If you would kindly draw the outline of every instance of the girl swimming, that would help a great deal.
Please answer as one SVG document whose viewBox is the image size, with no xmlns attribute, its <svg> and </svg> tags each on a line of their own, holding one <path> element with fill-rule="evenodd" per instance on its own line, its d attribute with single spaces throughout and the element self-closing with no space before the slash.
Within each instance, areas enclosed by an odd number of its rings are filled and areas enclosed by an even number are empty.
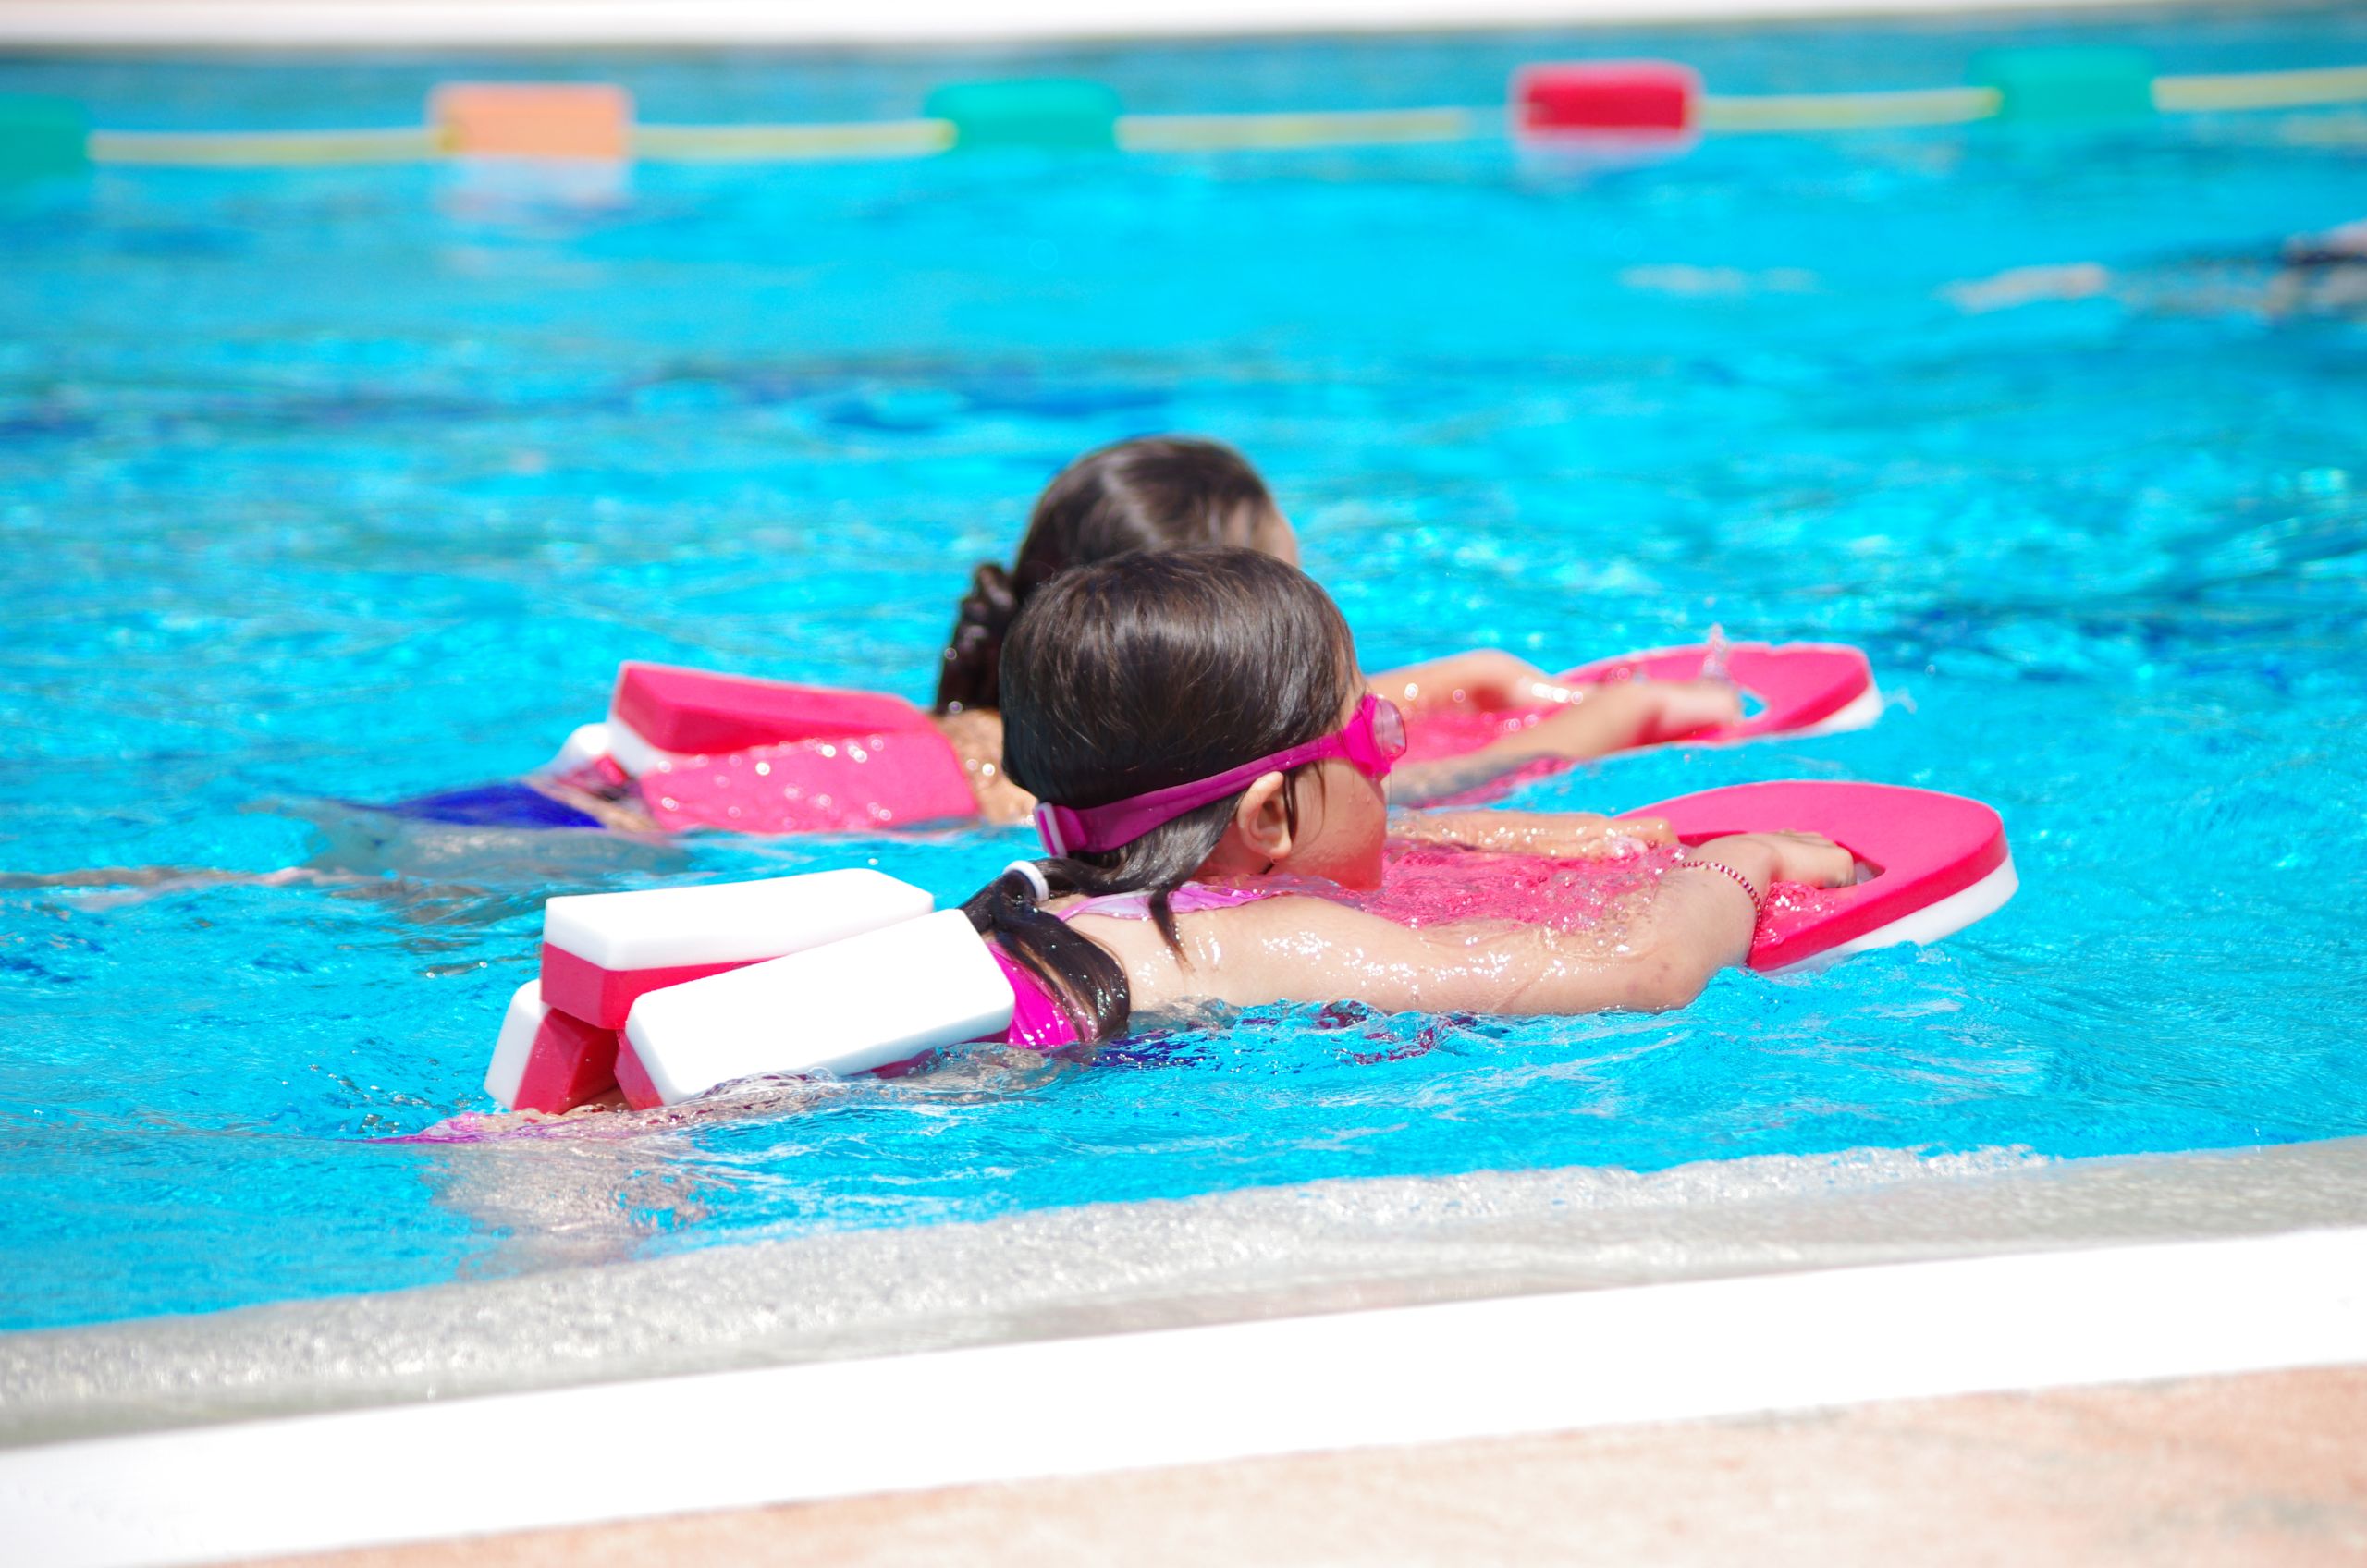
<svg viewBox="0 0 2367 1568">
<path fill-rule="evenodd" d="M 1245 546 L 1296 567 L 1300 554 L 1294 531 L 1259 474 L 1237 450 L 1214 441 L 1171 436 L 1129 439 L 1088 453 L 1063 469 L 1039 496 L 1012 568 L 989 561 L 976 567 L 940 661 L 935 713 L 980 789 L 981 808 L 991 820 L 1020 820 L 1030 805 L 1000 768 L 999 657 L 1012 623 L 1033 595 L 1072 568 L 1132 554 Z M 1501 650 L 1480 649 L 1374 675 L 1367 685 L 1416 721 L 1444 713 L 1553 707 L 1551 717 L 1463 755 L 1401 766 L 1391 780 L 1392 798 L 1414 803 L 1466 792 L 1537 763 L 1584 760 L 1739 719 L 1742 706 L 1734 687 L 1723 681 L 1625 680 L 1590 689 L 1567 688 L 1536 667 Z"/>
<path fill-rule="evenodd" d="M 1005 635 L 998 674 L 1008 769 L 1035 796 L 1050 858 L 1016 864 L 964 906 L 1040 1006 L 1024 1000 L 1013 1038 L 1038 1047 L 1115 1037 L 1134 1017 L 1199 999 L 1239 1005 L 1353 999 L 1385 1009 L 1545 1014 L 1683 1006 L 1719 968 L 1744 961 L 1771 885 L 1846 886 L 1855 871 L 1848 852 L 1812 834 L 1758 833 L 1717 839 L 1675 855 L 1623 912 L 1614 941 L 1523 914 L 1409 927 L 1355 904 L 1381 881 L 1391 825 L 1383 782 L 1404 747 L 1403 717 L 1359 677 L 1350 631 L 1322 589 L 1272 554 L 1235 548 L 1177 554 L 1133 554 L 1073 570 L 1040 587 Z M 1479 812 L 1401 817 L 1400 834 L 1476 850 L 1581 857 L 1667 839 L 1663 826 L 1574 815 Z"/>
<path fill-rule="evenodd" d="M 978 816 L 995 824 L 1024 821 L 1035 802 L 1003 769 L 998 659 L 1012 623 L 1030 598 L 1070 569 L 1124 555 L 1244 546 L 1295 566 L 1297 537 L 1261 478 L 1238 452 L 1212 441 L 1147 436 L 1107 447 L 1070 463 L 1039 496 L 1013 566 L 980 564 L 941 657 L 934 712 L 906 708 L 907 724 L 889 734 L 832 734 L 690 764 L 687 777 L 631 777 L 600 761 L 555 766 L 524 780 L 417 797 L 387 808 L 404 817 L 477 827 L 602 827 L 642 834 L 705 827 L 764 834 L 862 830 Z M 1374 676 L 1370 686 L 1419 723 L 1447 725 L 1450 714 L 1484 729 L 1443 754 L 1398 767 L 1391 786 L 1394 798 L 1414 803 L 1464 794 L 1535 766 L 1585 759 L 1734 722 L 1742 715 L 1737 691 L 1724 680 L 1622 680 L 1569 688 L 1506 652 L 1478 650 Z M 1494 729 L 1489 715 L 1515 717 L 1516 723 Z"/>
</svg>

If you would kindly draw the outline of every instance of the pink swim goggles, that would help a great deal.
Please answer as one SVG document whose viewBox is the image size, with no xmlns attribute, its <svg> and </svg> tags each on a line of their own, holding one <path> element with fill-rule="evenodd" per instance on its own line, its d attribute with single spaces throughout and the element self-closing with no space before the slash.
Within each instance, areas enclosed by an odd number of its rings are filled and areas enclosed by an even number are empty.
<svg viewBox="0 0 2367 1568">
<path fill-rule="evenodd" d="M 1044 844 L 1054 856 L 1120 849 L 1158 827 L 1193 810 L 1239 792 L 1259 777 L 1336 757 L 1344 759 L 1375 781 L 1385 778 L 1408 747 L 1404 719 L 1395 704 L 1367 692 L 1346 725 L 1339 732 L 1230 769 L 1216 776 L 1086 809 L 1040 803 L 1034 816 Z"/>
</svg>

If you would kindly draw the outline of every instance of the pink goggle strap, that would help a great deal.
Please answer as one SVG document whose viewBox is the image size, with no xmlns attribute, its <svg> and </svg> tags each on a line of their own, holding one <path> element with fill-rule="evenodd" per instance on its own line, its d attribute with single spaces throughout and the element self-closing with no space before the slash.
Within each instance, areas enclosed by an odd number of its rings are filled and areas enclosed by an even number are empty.
<svg viewBox="0 0 2367 1568">
<path fill-rule="evenodd" d="M 1368 692 L 1341 731 L 1204 778 L 1095 807 L 1073 808 L 1045 802 L 1036 807 L 1036 823 L 1046 848 L 1055 856 L 1115 849 L 1190 811 L 1242 790 L 1265 773 L 1283 771 L 1332 757 L 1345 757 L 1373 778 L 1385 778 L 1406 746 L 1404 721 L 1393 704 Z"/>
</svg>

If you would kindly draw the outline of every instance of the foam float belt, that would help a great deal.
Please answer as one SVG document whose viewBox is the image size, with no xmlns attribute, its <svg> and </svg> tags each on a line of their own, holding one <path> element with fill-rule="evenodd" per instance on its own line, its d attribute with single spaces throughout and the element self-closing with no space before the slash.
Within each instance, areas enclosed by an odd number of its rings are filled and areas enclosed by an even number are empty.
<svg viewBox="0 0 2367 1568">
<path fill-rule="evenodd" d="M 998 1035 L 1011 1024 L 1014 1005 L 1012 985 L 963 911 L 950 910 L 763 963 L 644 995 L 632 1008 L 616 1069 L 628 1101 L 638 1107 L 678 1103 L 731 1081 L 759 1075 L 848 1075 L 881 1068 L 937 1047 Z"/>
<path fill-rule="evenodd" d="M 540 1000 L 598 1028 L 622 1028 L 637 998 L 658 988 L 676 986 L 925 916 L 935 903 L 928 892 L 867 868 L 851 868 L 756 881 L 555 898 L 546 903 Z"/>
<path fill-rule="evenodd" d="M 485 1093 L 506 1109 L 562 1113 L 590 1101 L 614 1086 L 619 1038 L 617 1030 L 601 1028 L 546 1005 L 540 997 L 538 982 L 530 981 L 519 988 L 510 1000 L 484 1081 Z"/>
<path fill-rule="evenodd" d="M 2004 907 L 2018 887 L 2001 818 L 1981 802 L 1931 790 L 1877 784 L 1787 781 L 1727 787 L 1641 807 L 1627 815 L 1664 817 L 1681 841 L 1690 846 L 1728 834 L 1782 830 L 1819 832 L 1851 851 L 1861 865 L 1860 880 L 1850 888 L 1821 890 L 1792 888 L 1772 898 L 1748 960 L 1751 968 L 1768 973 L 1821 968 L 1853 953 L 1902 943 L 1927 944 L 1954 934 Z"/>
</svg>

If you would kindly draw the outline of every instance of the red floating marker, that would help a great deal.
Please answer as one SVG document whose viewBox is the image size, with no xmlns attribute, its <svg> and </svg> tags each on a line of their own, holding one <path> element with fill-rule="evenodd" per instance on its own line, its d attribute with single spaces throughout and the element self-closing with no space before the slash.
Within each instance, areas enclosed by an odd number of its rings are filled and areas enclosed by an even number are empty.
<svg viewBox="0 0 2367 1568">
<path fill-rule="evenodd" d="M 1547 139 L 1679 138 L 1695 131 L 1701 84 L 1698 72 L 1673 62 L 1637 60 L 1543 63 L 1519 67 L 1513 79 L 1513 122 L 1520 136 Z"/>
<path fill-rule="evenodd" d="M 624 89 L 611 85 L 571 83 L 448 83 L 435 89 L 428 112 L 447 151 L 454 155 L 621 161 L 629 155 L 633 110 L 632 96 Z"/>
</svg>

